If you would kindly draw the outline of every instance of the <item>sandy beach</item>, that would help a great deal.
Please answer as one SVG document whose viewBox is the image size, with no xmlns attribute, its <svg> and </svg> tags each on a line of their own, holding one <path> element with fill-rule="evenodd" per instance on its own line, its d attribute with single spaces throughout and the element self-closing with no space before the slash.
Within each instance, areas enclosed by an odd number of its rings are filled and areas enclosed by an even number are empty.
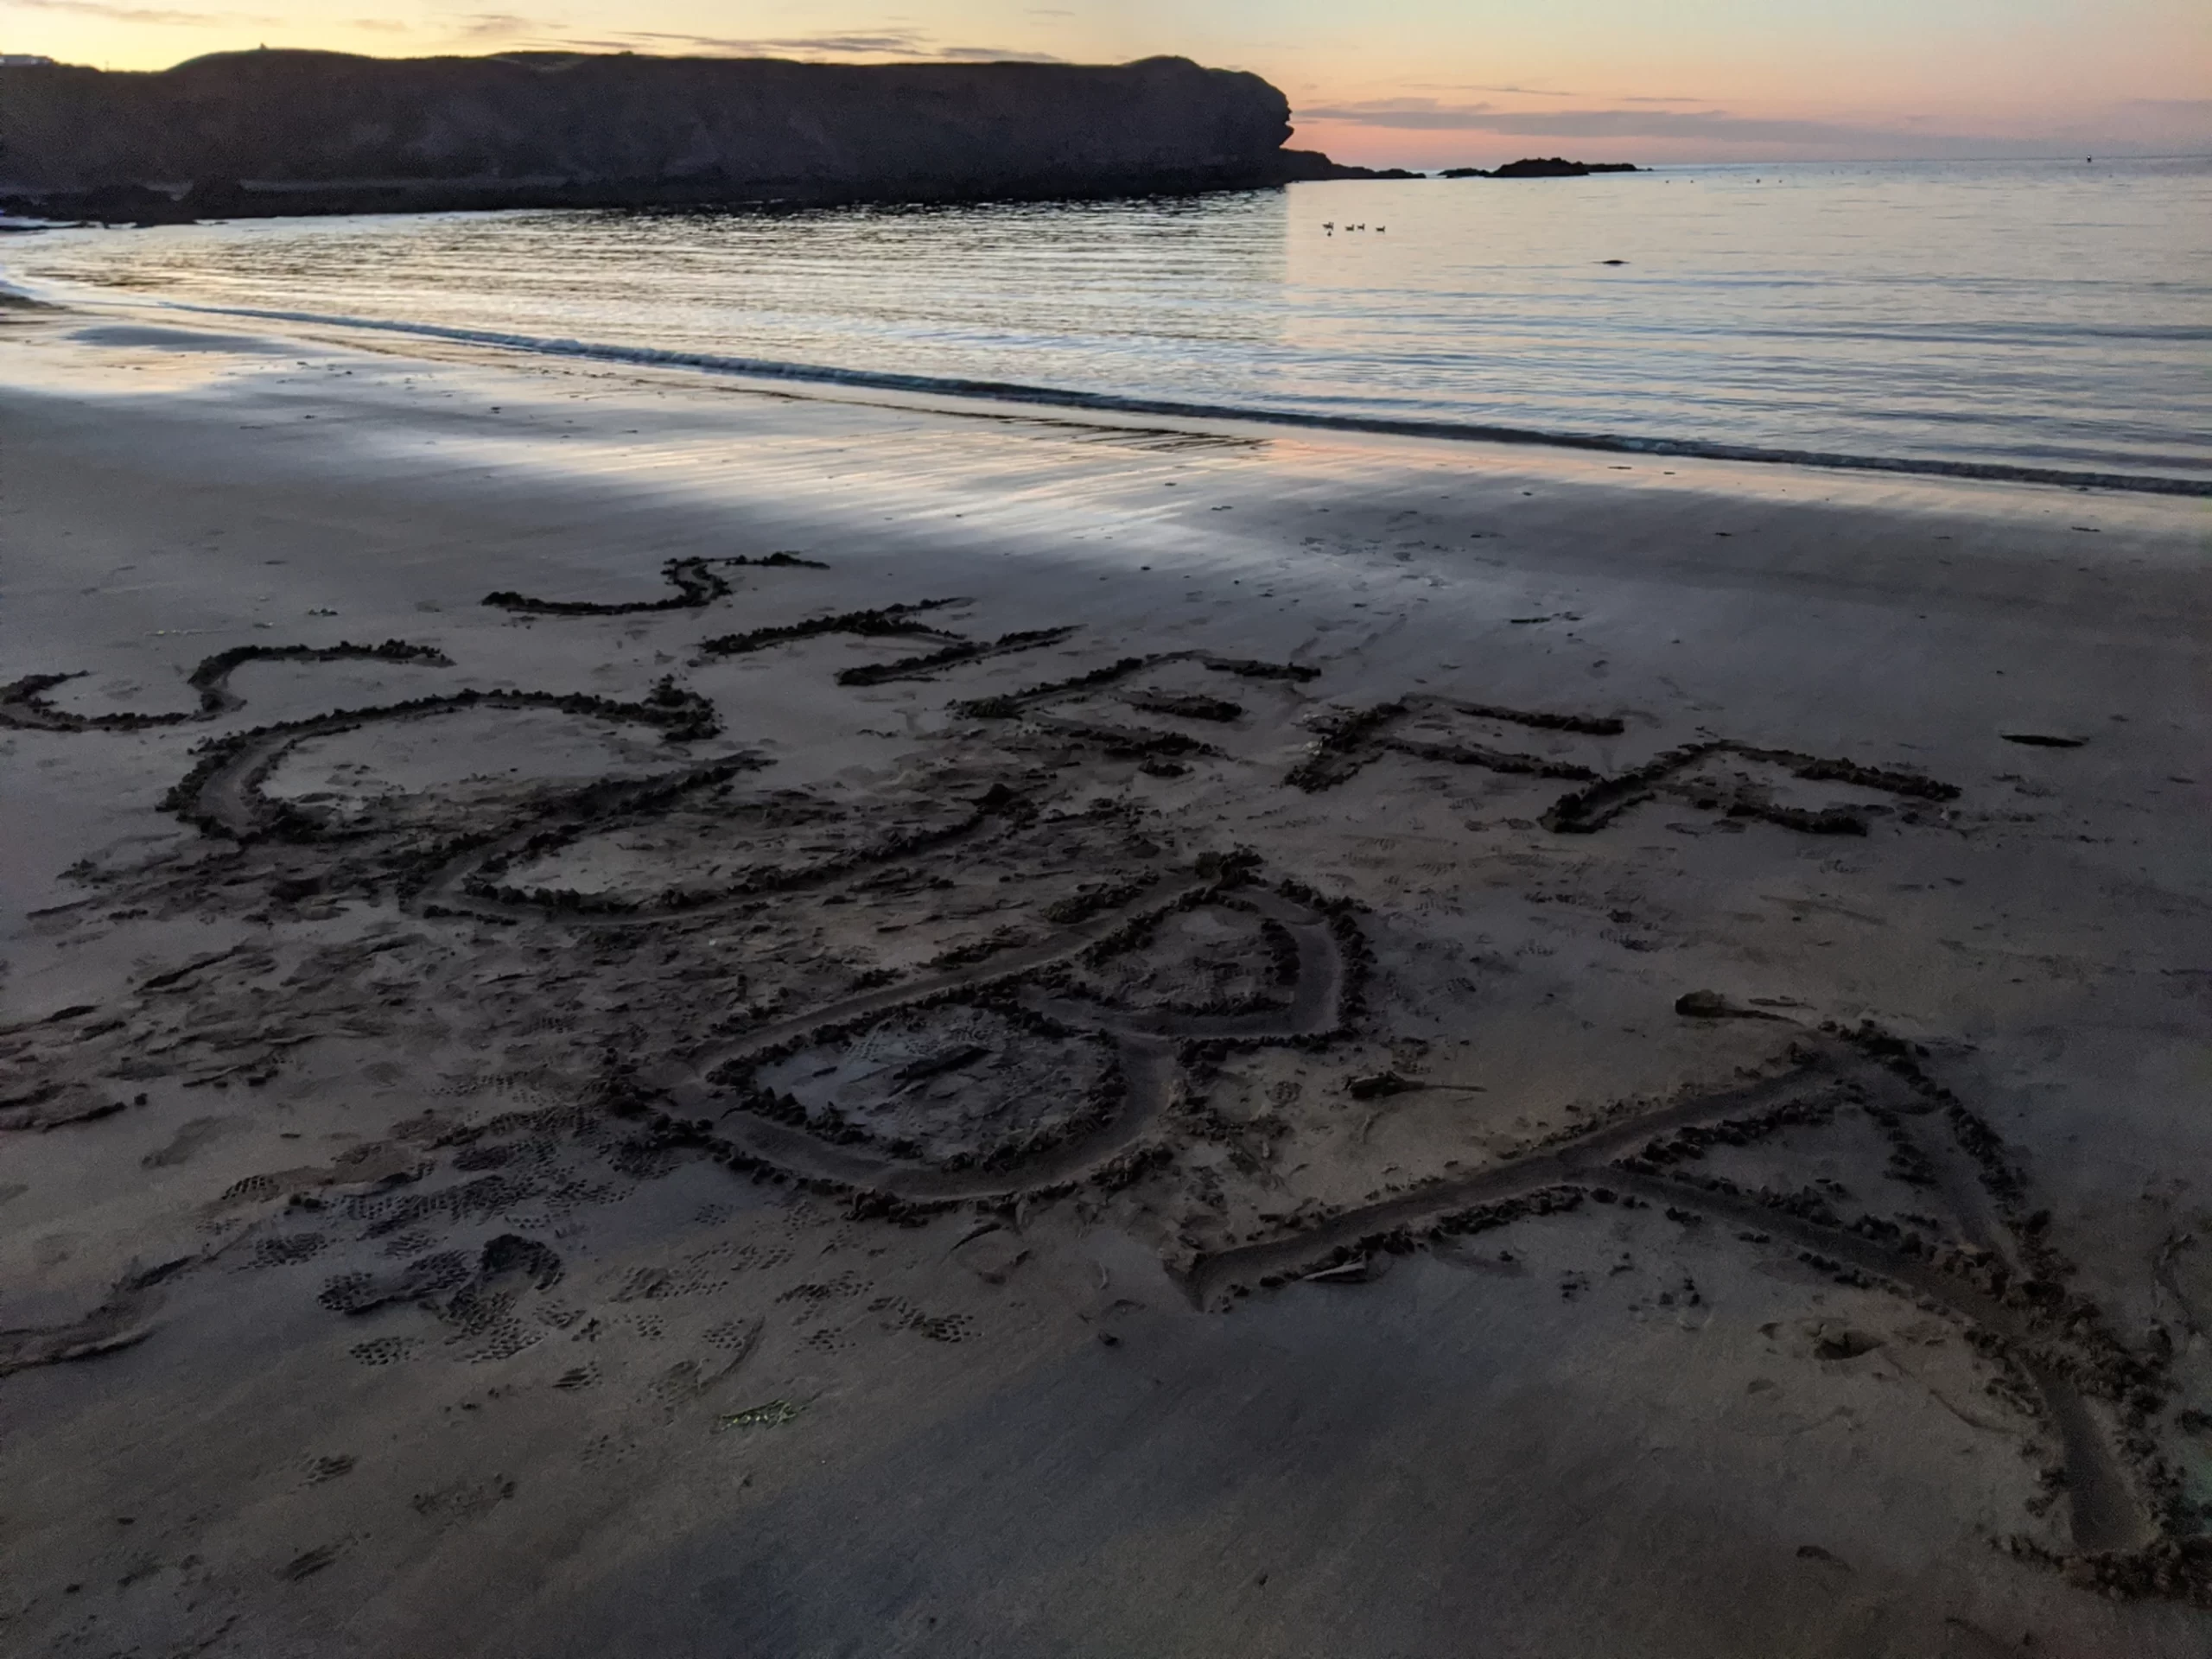
<svg viewBox="0 0 2212 1659">
<path fill-rule="evenodd" d="M 556 359 L 311 326 L 226 325 L 121 306 L 0 313 L 0 1649 L 35 1654 L 1524 1656 L 2179 1656 L 2212 1653 L 2212 580 L 2202 499 L 1073 416 Z"/>
</svg>

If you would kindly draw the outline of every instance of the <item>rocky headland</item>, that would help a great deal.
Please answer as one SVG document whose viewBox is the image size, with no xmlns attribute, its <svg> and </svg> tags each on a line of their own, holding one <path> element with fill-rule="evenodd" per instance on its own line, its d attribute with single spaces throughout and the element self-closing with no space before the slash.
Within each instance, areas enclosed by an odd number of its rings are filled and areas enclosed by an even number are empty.
<svg viewBox="0 0 2212 1659">
<path fill-rule="evenodd" d="M 863 66 L 557 53 L 394 60 L 320 52 L 259 51 L 207 56 L 159 73 L 117 73 L 53 63 L 0 67 L 0 204 L 46 215 L 159 222 L 193 218 L 532 207 L 649 207 L 1037 199 L 1256 188 L 1305 179 L 1374 176 L 1313 152 L 1284 149 L 1292 131 L 1285 95 L 1259 77 L 1165 56 L 1113 67 L 1027 63 Z"/>
</svg>

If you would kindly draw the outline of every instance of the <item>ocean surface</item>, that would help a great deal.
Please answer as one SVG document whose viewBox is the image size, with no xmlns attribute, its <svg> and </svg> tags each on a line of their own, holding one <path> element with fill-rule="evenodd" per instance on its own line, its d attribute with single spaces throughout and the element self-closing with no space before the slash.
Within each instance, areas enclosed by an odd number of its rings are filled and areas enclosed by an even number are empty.
<svg viewBox="0 0 2212 1659">
<path fill-rule="evenodd" d="M 0 275 L 34 291 L 354 320 L 613 357 L 665 353 L 719 366 L 1124 400 L 1369 423 L 1433 423 L 1635 443 L 1891 460 L 1928 470 L 2036 469 L 2212 483 L 2212 159 L 1707 167 L 1563 181 L 1356 181 L 1184 200 L 708 214 L 539 212 L 286 220 L 13 235 L 0 242 Z"/>
</svg>

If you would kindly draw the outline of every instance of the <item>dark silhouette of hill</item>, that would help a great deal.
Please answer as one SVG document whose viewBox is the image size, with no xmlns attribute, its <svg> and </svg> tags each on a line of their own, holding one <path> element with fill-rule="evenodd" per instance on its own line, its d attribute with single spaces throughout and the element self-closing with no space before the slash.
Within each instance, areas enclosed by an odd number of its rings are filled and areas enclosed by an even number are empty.
<svg viewBox="0 0 2212 1659">
<path fill-rule="evenodd" d="M 396 60 L 315 52 L 260 51 L 207 56 L 159 73 L 115 73 L 56 64 L 0 67 L 0 198 L 19 210 L 137 219 L 533 206 L 652 206 L 1045 198 L 1249 188 L 1303 179 L 1372 175 L 1283 145 L 1291 132 L 1285 96 L 1261 78 L 1166 56 L 1112 67 L 1026 63 L 858 66 L 742 60 L 552 54 Z"/>
</svg>

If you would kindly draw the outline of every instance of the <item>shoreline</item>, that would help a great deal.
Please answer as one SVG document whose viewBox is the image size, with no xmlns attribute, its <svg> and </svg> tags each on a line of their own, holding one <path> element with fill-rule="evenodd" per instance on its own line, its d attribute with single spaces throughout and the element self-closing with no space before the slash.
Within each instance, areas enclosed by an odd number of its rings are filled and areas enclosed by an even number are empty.
<svg viewBox="0 0 2212 1659">
<path fill-rule="evenodd" d="M 2190 1172 L 2212 1157 L 2202 1081 L 2212 591 L 2195 503 L 2153 494 L 1688 460 L 1160 416 L 1139 420 L 303 326 L 257 332 L 106 308 L 0 314 L 0 506 L 10 549 L 0 649 L 0 1371 L 20 1593 L 0 1629 L 33 1648 L 97 1623 L 143 1645 L 639 1656 L 696 1646 L 1360 1659 L 1457 1650 L 1472 1626 L 1520 1652 L 1765 1659 L 1814 1623 L 1936 1653 L 1964 1630 L 2178 1659 L 2212 1630 L 2203 1547 L 2174 1485 L 2212 1391 L 2186 1311 L 2212 1297 Z"/>
<path fill-rule="evenodd" d="M 161 308 L 186 313 L 370 331 L 594 361 L 694 369 L 747 379 L 855 387 L 1007 404 L 1180 420 L 1230 422 L 1323 432 L 1726 461 L 2212 499 L 2212 480 L 2048 467 L 2004 463 L 1849 454 L 1700 440 L 1563 432 L 1437 419 L 1370 417 L 1201 404 L 992 381 L 979 381 L 591 343 L 426 324 L 170 301 Z"/>
</svg>

